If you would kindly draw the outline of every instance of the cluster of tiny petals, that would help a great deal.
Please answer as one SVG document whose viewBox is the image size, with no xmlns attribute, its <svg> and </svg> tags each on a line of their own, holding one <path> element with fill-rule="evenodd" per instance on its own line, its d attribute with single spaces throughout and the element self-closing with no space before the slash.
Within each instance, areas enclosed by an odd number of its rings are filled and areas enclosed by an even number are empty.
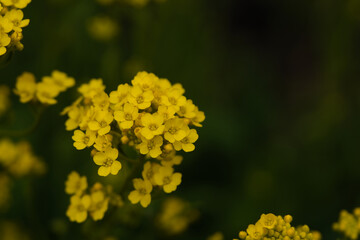
<svg viewBox="0 0 360 240">
<path fill-rule="evenodd" d="M 0 156 L 0 164 L 10 173 L 15 176 L 19 177 L 31 174 L 43 174 L 46 169 L 45 164 L 34 154 L 30 144 L 28 142 L 24 141 L 16 143 L 8 139 L 0 139 L 0 152 L 2 153 Z"/>
<path fill-rule="evenodd" d="M 268 214 L 262 214 L 259 220 L 254 224 L 249 225 L 246 231 L 239 231 L 239 239 L 252 240 L 300 240 L 302 239 L 307 240 L 321 240 L 321 234 L 316 231 L 310 231 L 309 227 L 306 225 L 295 227 L 291 226 L 292 218 L 290 215 L 286 215 L 285 217 L 279 216 L 270 213 Z"/>
<path fill-rule="evenodd" d="M 66 212 L 66 214 L 70 220 L 74 222 L 81 223 L 87 219 L 89 214 L 93 220 L 96 221 L 103 219 L 106 212 L 108 208 L 109 204 L 118 205 L 118 206 L 122 204 L 121 198 L 113 192 L 111 187 L 105 188 L 101 183 L 95 183 L 89 191 L 88 188 L 87 178 L 84 176 L 80 176 L 77 172 L 73 171 L 68 175 L 68 179 L 65 183 L 65 192 L 71 196 L 70 200 L 70 204 Z M 115 202 L 114 199 L 118 199 Z"/>
<path fill-rule="evenodd" d="M 33 101 L 37 101 L 43 104 L 50 105 L 56 104 L 57 102 L 56 98 L 60 93 L 65 91 L 69 88 L 75 85 L 75 81 L 73 77 L 69 77 L 64 73 L 56 70 L 52 72 L 51 76 L 44 76 L 41 82 L 36 82 L 35 76 L 31 73 L 25 72 L 18 77 L 16 82 L 16 86 L 13 92 L 20 97 L 20 102 L 25 103 Z"/>
<path fill-rule="evenodd" d="M 21 41 L 23 37 L 22 32 L 22 28 L 28 26 L 30 21 L 29 19 L 23 19 L 24 15 L 22 9 L 26 7 L 32 0 L 0 0 L 0 56 L 4 55 L 7 51 L 15 50 L 19 50 L 21 51 L 24 47 Z"/>
<path fill-rule="evenodd" d="M 181 162 L 175 152 L 182 150 L 189 152 L 195 149 L 194 143 L 199 138 L 195 129 L 191 129 L 190 125 L 200 127 L 205 117 L 203 112 L 199 111 L 192 101 L 187 99 L 183 96 L 184 90 L 180 84 L 173 85 L 166 79 L 161 79 L 151 73 L 139 72 L 129 84 L 122 84 L 108 95 L 101 79 L 92 79 L 89 83 L 81 85 L 78 90 L 82 96 L 70 106 L 64 109 L 63 114 L 68 114 L 68 119 L 65 124 L 68 131 L 74 130 L 73 140 L 75 149 L 93 148 L 92 154 L 95 164 L 99 165 L 98 175 L 105 176 L 111 174 L 116 175 L 121 168 L 121 164 L 118 160 L 117 143 L 134 147 L 141 154 L 149 158 L 157 159 L 164 166 L 168 169 Z M 171 169 L 162 172 L 170 173 Z"/>
<path fill-rule="evenodd" d="M 355 208 L 352 213 L 347 212 L 349 211 L 343 210 L 340 213 L 338 222 L 334 223 L 333 225 L 333 229 L 341 233 L 348 238 L 353 239 L 353 240 L 358 239 L 358 238 L 360 231 L 360 208 Z"/>
</svg>

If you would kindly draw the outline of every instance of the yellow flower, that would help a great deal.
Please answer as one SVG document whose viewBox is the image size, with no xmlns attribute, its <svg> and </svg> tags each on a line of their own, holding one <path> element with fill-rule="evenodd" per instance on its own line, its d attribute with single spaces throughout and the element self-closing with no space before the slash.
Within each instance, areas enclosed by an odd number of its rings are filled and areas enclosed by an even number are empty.
<svg viewBox="0 0 360 240">
<path fill-rule="evenodd" d="M 111 173 L 113 175 L 119 174 L 118 173 L 122 166 L 120 162 L 116 160 L 118 157 L 118 150 L 113 148 L 109 148 L 104 152 L 100 152 L 96 153 L 93 159 L 96 164 L 100 166 L 98 170 L 98 175 L 101 176 L 107 176 Z"/>
<path fill-rule="evenodd" d="M 274 214 L 268 213 L 270 214 L 262 214 L 260 219 L 259 221 L 263 226 L 264 227 L 268 229 L 273 229 L 275 226 L 277 222 L 277 218 Z"/>
<path fill-rule="evenodd" d="M 172 108 L 170 108 L 166 106 L 161 105 L 161 106 L 158 107 L 158 109 L 157 113 L 163 117 L 164 121 L 168 121 L 166 120 L 173 118 L 175 114 L 175 110 Z"/>
<path fill-rule="evenodd" d="M 101 136 L 97 136 L 94 146 L 97 150 L 101 152 L 105 152 L 107 149 L 112 147 L 112 142 L 113 136 L 109 134 L 108 134 Z"/>
<path fill-rule="evenodd" d="M 188 133 L 186 137 L 185 137 L 180 141 L 176 141 L 173 143 L 174 147 L 177 151 L 180 151 L 182 149 L 186 152 L 190 152 L 194 150 L 195 149 L 195 145 L 193 143 L 198 139 L 198 135 L 195 129 L 191 129 Z"/>
<path fill-rule="evenodd" d="M 77 172 L 73 171 L 68 176 L 68 178 L 65 184 L 65 191 L 66 193 L 71 195 L 73 194 L 78 195 L 82 195 L 82 194 L 87 188 L 88 187 L 86 175 L 81 177 Z"/>
<path fill-rule="evenodd" d="M 246 230 L 250 237 L 254 239 L 255 240 L 261 239 L 262 238 L 264 233 L 264 229 L 262 225 L 258 223 L 256 225 L 250 224 L 247 229 L 248 230 Z"/>
<path fill-rule="evenodd" d="M 186 124 L 183 119 L 177 118 L 172 118 L 165 122 L 164 138 L 170 142 L 170 143 L 174 143 L 175 141 L 179 141 L 183 140 L 189 131 L 189 127 Z"/>
<path fill-rule="evenodd" d="M 192 118 L 191 121 L 192 124 L 197 127 L 202 127 L 201 121 L 202 123 L 205 119 L 205 115 L 203 111 L 199 111 L 197 106 L 195 112 L 195 114 L 196 112 L 195 117 Z"/>
<path fill-rule="evenodd" d="M 59 89 L 56 86 L 56 85 L 48 83 L 41 82 L 36 84 L 36 96 L 39 101 L 44 104 L 52 105 L 57 103 L 57 100 L 54 98 L 57 97 L 59 93 Z"/>
<path fill-rule="evenodd" d="M 141 206 L 142 206 L 145 208 L 150 204 L 151 200 L 151 196 L 150 194 L 152 190 L 152 185 L 149 181 L 138 178 L 134 178 L 136 179 L 133 179 L 133 182 L 135 190 L 134 190 L 129 194 L 128 198 L 131 202 L 133 204 L 140 202 Z"/>
<path fill-rule="evenodd" d="M 193 118 L 196 116 L 196 106 L 194 105 L 192 100 L 187 100 L 185 104 L 181 106 L 180 107 L 179 111 L 177 112 L 179 116 L 192 119 Z"/>
<path fill-rule="evenodd" d="M 87 84 L 82 84 L 78 89 L 79 92 L 86 98 L 92 98 L 99 93 L 103 92 L 105 89 L 105 85 L 104 87 L 102 79 L 91 79 L 89 83 Z"/>
<path fill-rule="evenodd" d="M 67 216 L 69 217 L 70 221 L 75 221 L 79 223 L 83 222 L 86 220 L 88 213 L 89 212 L 87 212 L 91 204 L 91 199 L 89 195 L 85 195 L 82 197 L 75 195 L 71 197 L 70 201 L 71 203 L 66 213 Z"/>
<path fill-rule="evenodd" d="M 82 107 L 75 107 L 69 111 L 68 114 L 69 119 L 65 122 L 66 130 L 69 131 L 76 129 L 79 126 L 83 119 L 85 113 L 85 109 Z"/>
<path fill-rule="evenodd" d="M 156 81 L 158 81 L 158 77 L 156 76 L 152 73 L 148 73 L 144 71 L 140 72 L 137 73 L 137 74 L 131 82 L 133 86 L 139 86 L 143 91 L 147 91 L 152 90 L 152 89 L 154 86 Z"/>
<path fill-rule="evenodd" d="M 167 166 L 165 167 L 160 167 L 158 171 L 154 176 L 154 179 L 157 184 L 164 187 L 163 188 L 164 192 L 169 193 L 170 193 L 176 190 L 178 185 L 181 183 L 182 174 L 180 173 L 173 173 L 174 171 L 175 170 L 171 167 Z"/>
<path fill-rule="evenodd" d="M 4 16 L 1 16 L 0 14 L 0 32 L 3 33 L 8 33 L 12 31 L 13 29 L 13 24 L 9 18 Z"/>
<path fill-rule="evenodd" d="M 152 114 L 146 113 L 141 118 L 141 122 L 144 127 L 141 129 L 140 133 L 148 140 L 152 139 L 154 136 L 162 134 L 164 131 L 165 126 L 163 124 L 163 117 L 160 115 L 156 114 Z"/>
<path fill-rule="evenodd" d="M 96 133 L 90 130 L 87 130 L 86 133 L 85 133 L 80 130 L 75 130 L 73 135 L 72 138 L 75 141 L 73 145 L 77 150 L 81 150 L 87 147 L 89 147 L 93 145 L 96 139 Z"/>
<path fill-rule="evenodd" d="M 144 154 L 148 154 L 153 158 L 155 158 L 159 156 L 162 152 L 160 147 L 162 146 L 163 142 L 163 138 L 160 136 L 155 136 L 153 139 L 149 140 L 142 138 L 142 143 L 138 145 L 139 150 L 140 148 L 140 153 L 146 155 Z"/>
<path fill-rule="evenodd" d="M 151 185 L 156 185 L 154 178 L 155 173 L 157 173 L 157 172 L 161 166 L 157 163 L 151 162 L 149 161 L 145 163 L 144 166 L 142 173 L 142 176 L 144 180 L 147 180 L 151 182 L 153 184 Z"/>
<path fill-rule="evenodd" d="M 178 88 L 173 88 L 167 92 L 166 91 L 166 95 L 163 95 L 161 99 L 161 103 L 164 105 L 169 107 L 175 110 L 176 112 L 180 110 L 180 107 L 185 105 L 186 103 L 186 99 L 182 94 L 182 90 Z"/>
<path fill-rule="evenodd" d="M 108 208 L 109 200 L 109 198 L 105 197 L 105 195 L 103 191 L 96 191 L 92 193 L 91 194 L 91 199 L 90 214 L 93 219 L 95 221 L 103 219 L 104 215 Z"/>
<path fill-rule="evenodd" d="M 104 111 L 105 111 L 109 110 L 110 100 L 109 102 L 109 97 L 105 92 L 101 92 L 94 96 L 92 100 L 94 109 L 97 111 L 99 110 Z"/>
<path fill-rule="evenodd" d="M 130 91 L 130 93 L 128 97 L 128 101 L 140 109 L 145 109 L 151 106 L 151 101 L 153 100 L 154 96 L 152 92 L 150 91 L 144 91 L 138 86 L 134 86 Z"/>
<path fill-rule="evenodd" d="M 20 102 L 25 103 L 30 101 L 34 99 L 36 90 L 36 86 L 35 77 L 32 73 L 24 72 L 23 74 L 18 77 L 17 76 L 16 87 L 14 90 L 14 93 L 20 96 Z"/>
<path fill-rule="evenodd" d="M 112 91 L 110 94 L 110 98 L 109 96 L 110 103 L 114 104 L 116 106 L 113 108 L 117 109 L 125 103 L 127 102 L 127 97 L 129 93 L 130 89 L 130 86 L 127 84 L 122 84 L 118 86 L 117 91 Z"/>
<path fill-rule="evenodd" d="M 178 165 L 182 163 L 183 157 L 179 155 L 176 155 L 176 151 L 172 150 L 170 151 L 163 151 L 161 155 L 158 157 L 156 158 L 160 160 L 162 165 L 164 166 L 168 166 L 172 167 L 174 165 Z"/>
<path fill-rule="evenodd" d="M 22 32 L 22 28 L 28 26 L 30 21 L 31 20 L 27 19 L 23 20 L 24 15 L 22 11 L 20 10 L 12 9 L 5 14 L 5 18 L 7 18 L 12 22 L 13 26 L 13 30 L 16 32 Z"/>
<path fill-rule="evenodd" d="M 6 47 L 10 44 L 11 40 L 11 39 L 8 35 L 8 34 L 1 31 L 0 32 L 0 56 L 5 54 L 7 50 Z"/>
<path fill-rule="evenodd" d="M 111 112 L 107 111 L 103 110 L 105 111 L 100 111 L 96 112 L 95 118 L 94 120 L 89 122 L 88 125 L 89 129 L 93 131 L 97 131 L 99 135 L 104 135 L 110 132 L 111 129 L 110 124 L 113 120 L 113 115 Z"/>
<path fill-rule="evenodd" d="M 22 9 L 26 7 L 31 1 L 32 0 L 2 0 L 0 1 L 4 4 L 3 5 L 10 7 L 8 6 L 13 6 L 17 8 Z"/>
<path fill-rule="evenodd" d="M 117 122 L 118 120 L 119 125 L 121 129 L 128 129 L 132 127 L 135 121 L 139 115 L 138 110 L 136 107 L 129 103 L 125 103 L 123 111 L 115 111 L 114 113 L 114 117 Z"/>
<path fill-rule="evenodd" d="M 206 239 L 208 240 L 224 240 L 224 236 L 221 232 L 217 232 L 213 234 Z"/>
<path fill-rule="evenodd" d="M 42 78 L 42 80 L 43 82 L 55 85 L 58 89 L 61 92 L 66 90 L 66 89 L 71 87 L 75 85 L 75 81 L 74 78 L 70 77 L 67 76 L 67 74 L 56 70 L 54 70 L 51 76 L 46 76 Z"/>
</svg>

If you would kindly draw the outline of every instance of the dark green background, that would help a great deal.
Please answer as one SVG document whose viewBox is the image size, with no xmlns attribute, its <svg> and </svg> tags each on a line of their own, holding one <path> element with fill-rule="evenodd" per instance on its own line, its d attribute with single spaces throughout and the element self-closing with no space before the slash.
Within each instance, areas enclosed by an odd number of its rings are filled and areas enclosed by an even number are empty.
<svg viewBox="0 0 360 240">
<path fill-rule="evenodd" d="M 227 239 L 235 238 L 238 232 L 257 220 L 261 213 L 290 214 L 294 216 L 294 224 L 308 224 L 310 228 L 321 231 L 325 239 L 336 239 L 330 225 L 337 220 L 340 209 L 351 210 L 360 205 L 359 192 L 360 187 L 359 160 L 360 110 L 359 54 L 360 38 L 360 4 L 355 0 L 275 1 L 247 0 L 169 0 L 163 4 L 153 4 L 141 9 L 124 6 L 113 8 L 102 7 L 90 0 L 45 0 L 32 2 L 25 10 L 25 16 L 32 21 L 24 31 L 24 51 L 16 53 L 9 64 L 0 70 L 1 82 L 14 87 L 16 77 L 24 71 L 31 71 L 38 77 L 48 75 L 56 68 L 76 78 L 78 86 L 92 78 L 103 78 L 108 93 L 119 84 L 129 82 L 138 70 L 145 70 L 169 79 L 173 83 L 180 82 L 186 90 L 186 97 L 192 99 L 206 115 L 204 127 L 200 129 L 195 151 L 184 155 L 184 163 L 179 169 L 183 174 L 183 183 L 174 194 L 191 202 L 203 215 L 185 234 L 169 239 L 204 239 L 214 231 L 223 231 Z M 71 133 L 64 130 L 65 118 L 58 113 L 77 97 L 76 88 L 59 96 L 59 103 L 46 111 L 38 130 L 29 137 L 37 154 L 48 163 L 48 175 L 32 180 L 23 178 L 15 185 L 13 207 L 5 216 L 19 221 L 32 233 L 35 239 L 82 239 L 83 226 L 66 221 L 65 212 L 70 198 L 64 194 L 64 182 L 69 172 L 75 170 L 88 176 L 90 184 L 104 179 L 96 176 L 97 167 L 93 163 L 87 150 L 78 151 L 72 146 Z M 108 43 L 98 43 L 87 34 L 86 25 L 89 18 L 103 13 L 117 19 L 121 27 L 119 37 Z M 118 233 L 121 239 L 159 239 L 152 227 L 151 218 L 158 204 L 155 200 L 152 207 L 145 210 L 146 216 L 139 228 L 124 228 L 115 222 L 109 233 Z M 4 126 L 17 129 L 30 125 L 32 120 L 30 112 L 13 97 L 14 123 Z M 56 237 L 54 233 L 54 220 L 65 223 L 68 231 Z M 99 231 L 105 225 L 97 224 L 92 231 Z M 108 181 L 116 181 L 116 177 L 108 177 Z"/>
</svg>

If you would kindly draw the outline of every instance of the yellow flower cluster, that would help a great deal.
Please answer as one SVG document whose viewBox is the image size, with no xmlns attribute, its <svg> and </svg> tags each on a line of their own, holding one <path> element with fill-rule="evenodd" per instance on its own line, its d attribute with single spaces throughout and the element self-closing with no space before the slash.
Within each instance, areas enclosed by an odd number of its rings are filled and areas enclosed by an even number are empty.
<svg viewBox="0 0 360 240">
<path fill-rule="evenodd" d="M 39 158 L 35 156 L 29 143 L 25 141 L 20 142 L 16 144 L 8 139 L 2 139 L 0 142 L 0 153 L 1 151 L 0 160 L 0 164 L 10 173 L 15 176 L 19 177 L 27 175 L 32 173 L 37 174 L 43 174 L 46 168 L 43 162 L 39 160 Z"/>
<path fill-rule="evenodd" d="M 9 100 L 10 91 L 9 87 L 8 87 L 5 85 L 0 85 L 0 117 L 7 111 L 10 105 L 10 98 Z"/>
<path fill-rule="evenodd" d="M 360 208 L 356 208 L 353 210 L 353 214 L 349 213 L 348 211 L 344 210 L 341 211 L 340 214 L 338 222 L 337 222 L 333 224 L 333 228 L 334 230 L 342 233 L 347 237 L 354 240 L 359 238 L 358 237 L 360 232 Z"/>
<path fill-rule="evenodd" d="M 83 95 L 70 106 L 63 110 L 63 114 L 67 114 L 69 118 L 65 123 L 67 131 L 75 130 L 73 137 L 75 147 L 79 150 L 89 147 L 94 147 L 92 152 L 94 163 L 100 166 L 98 172 L 99 176 L 106 176 L 110 174 L 116 175 L 121 168 L 121 164 L 118 160 L 119 154 L 117 149 L 121 149 L 121 145 L 127 145 L 135 147 L 139 153 L 149 158 L 156 158 L 161 164 L 154 165 L 150 163 L 149 172 L 143 180 L 139 179 L 134 180 L 135 187 L 141 194 L 131 193 L 132 202 L 142 202 L 143 207 L 150 202 L 148 194 L 152 189 L 151 182 L 164 187 L 165 192 L 174 191 L 181 180 L 181 174 L 173 173 L 172 166 L 181 162 L 181 157 L 175 155 L 176 151 L 182 150 L 189 152 L 195 149 L 194 142 L 199 138 L 195 129 L 190 129 L 190 126 L 201 126 L 201 122 L 205 119 L 204 113 L 198 110 L 191 100 L 187 99 L 183 95 L 185 91 L 180 84 L 173 85 L 166 79 L 161 79 L 151 73 L 139 72 L 132 81 L 132 85 L 124 84 L 119 85 L 116 91 L 112 91 L 109 95 L 104 91 L 105 87 L 101 79 L 93 79 L 87 84 L 80 85 L 78 91 Z M 158 165 L 159 167 L 157 176 L 151 173 L 156 171 Z"/>
<path fill-rule="evenodd" d="M 307 240 L 320 240 L 321 236 L 319 232 L 315 232 L 311 231 L 307 225 L 296 227 L 291 226 L 292 216 L 288 215 L 284 217 L 280 216 L 276 216 L 271 213 L 267 214 L 262 214 L 259 220 L 254 224 L 249 225 L 246 231 L 239 231 L 239 239 L 252 240 L 300 240 L 302 239 Z"/>
<path fill-rule="evenodd" d="M 199 217 L 199 213 L 196 209 L 192 208 L 190 204 L 179 198 L 171 197 L 165 200 L 162 205 L 162 208 L 156 219 L 156 226 L 167 235 L 172 235 L 179 234 L 185 231 L 189 225 Z"/>
<path fill-rule="evenodd" d="M 22 43 L 20 42 L 23 38 L 22 29 L 23 28 L 29 25 L 30 19 L 23 19 L 24 17 L 23 11 L 21 9 L 25 8 L 32 0 L 0 0 L 0 56 L 4 55 L 8 51 L 16 50 L 20 50 L 20 51 L 24 48 Z"/>
<path fill-rule="evenodd" d="M 85 176 L 81 176 L 75 171 L 69 174 L 67 180 L 65 184 L 65 192 L 71 196 L 70 201 L 70 205 L 67 210 L 66 214 L 69 218 L 71 222 L 72 221 L 80 223 L 85 221 L 89 214 L 94 221 L 101 220 L 104 216 L 108 208 L 109 204 L 120 206 L 123 204 L 121 197 L 113 192 L 111 186 L 105 187 L 99 183 L 95 183 L 92 187 L 89 192 L 87 192 L 88 186 L 87 179 Z"/>
<path fill-rule="evenodd" d="M 25 103 L 32 101 L 38 101 L 43 104 L 51 105 L 57 103 L 56 97 L 62 92 L 75 85 L 75 81 L 73 77 L 69 77 L 64 73 L 56 70 L 52 72 L 51 76 L 44 76 L 41 82 L 36 82 L 35 76 L 31 73 L 25 72 L 17 78 L 16 87 L 13 92 L 20 97 L 20 102 Z"/>
</svg>

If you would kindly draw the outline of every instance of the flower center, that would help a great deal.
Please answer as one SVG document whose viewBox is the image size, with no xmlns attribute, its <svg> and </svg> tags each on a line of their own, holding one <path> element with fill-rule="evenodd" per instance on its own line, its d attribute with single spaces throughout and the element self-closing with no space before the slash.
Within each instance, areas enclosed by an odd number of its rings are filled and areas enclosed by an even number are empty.
<svg viewBox="0 0 360 240">
<path fill-rule="evenodd" d="M 132 119 L 132 115 L 130 113 L 126 113 L 125 116 L 125 120 L 127 121 L 131 121 Z"/>
<path fill-rule="evenodd" d="M 141 188 L 140 190 L 139 188 L 139 193 L 142 195 L 146 195 L 147 193 L 147 192 L 145 188 Z"/>
<path fill-rule="evenodd" d="M 105 121 L 101 121 L 100 125 L 102 129 L 103 128 L 107 126 L 107 122 Z"/>
<path fill-rule="evenodd" d="M 149 127 L 150 130 L 153 131 L 157 130 L 158 128 L 159 127 L 155 124 L 150 124 Z"/>
<path fill-rule="evenodd" d="M 113 160 L 109 158 L 107 158 L 104 163 L 103 165 L 106 167 L 111 167 L 113 163 Z"/>
<path fill-rule="evenodd" d="M 165 186 L 166 185 L 170 183 L 171 183 L 171 178 L 168 176 L 167 176 L 163 178 L 163 182 Z"/>
<path fill-rule="evenodd" d="M 138 104 L 140 104 L 144 102 L 143 96 L 138 96 L 136 100 Z"/>
<path fill-rule="evenodd" d="M 178 130 L 174 127 L 172 127 L 167 131 L 171 134 L 174 135 L 177 131 Z"/>
</svg>

